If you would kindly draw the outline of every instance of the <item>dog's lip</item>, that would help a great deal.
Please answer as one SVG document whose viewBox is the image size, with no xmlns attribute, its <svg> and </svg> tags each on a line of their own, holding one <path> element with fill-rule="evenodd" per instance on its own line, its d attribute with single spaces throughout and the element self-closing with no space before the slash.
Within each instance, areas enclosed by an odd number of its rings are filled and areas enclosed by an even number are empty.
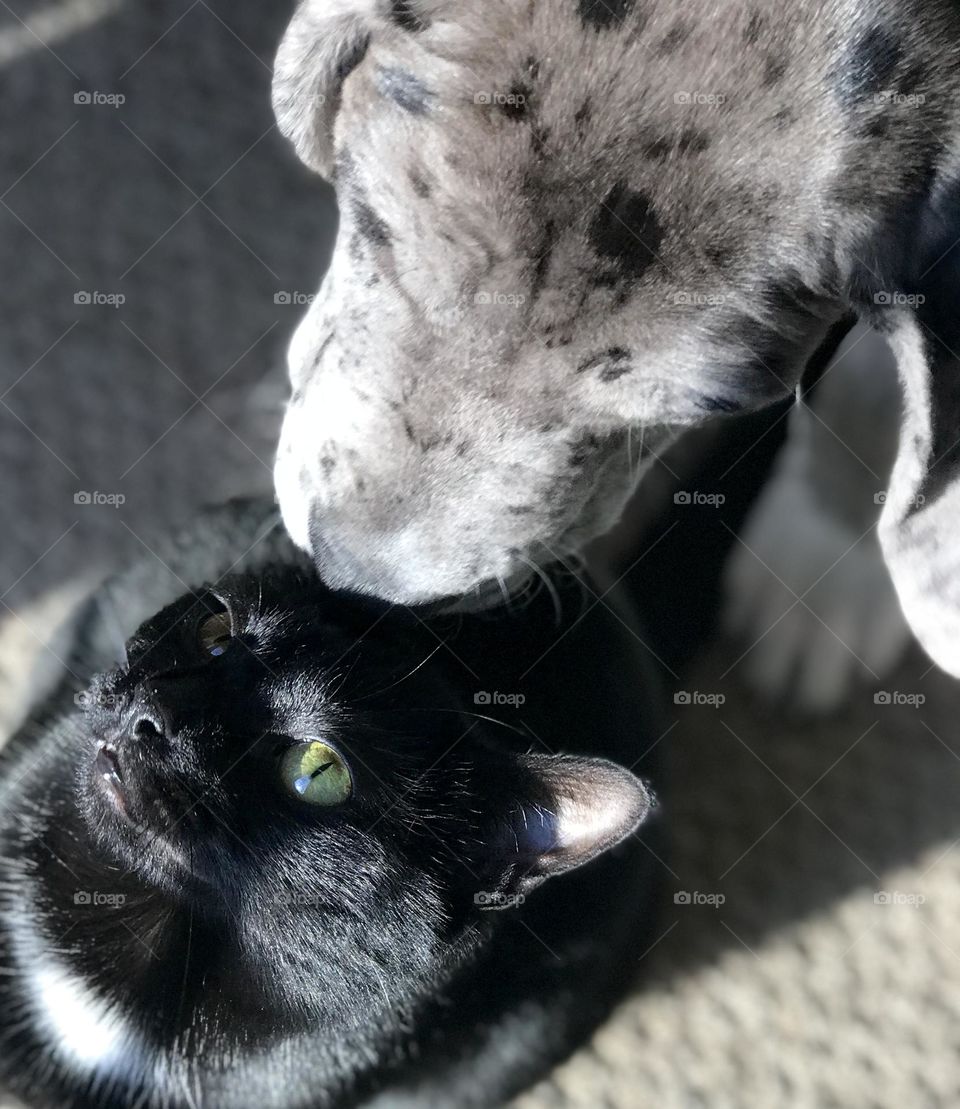
<svg viewBox="0 0 960 1109">
<path fill-rule="evenodd" d="M 127 799 L 124 790 L 123 775 L 115 747 L 108 743 L 100 743 L 94 761 L 94 775 L 102 791 L 114 808 L 124 816 L 128 815 Z"/>
<path fill-rule="evenodd" d="M 533 576 L 534 571 L 526 566 L 504 578 L 488 579 L 474 587 L 471 591 L 454 598 L 448 597 L 434 603 L 431 608 L 439 614 L 479 612 L 494 609 L 508 604 L 526 586 Z"/>
</svg>

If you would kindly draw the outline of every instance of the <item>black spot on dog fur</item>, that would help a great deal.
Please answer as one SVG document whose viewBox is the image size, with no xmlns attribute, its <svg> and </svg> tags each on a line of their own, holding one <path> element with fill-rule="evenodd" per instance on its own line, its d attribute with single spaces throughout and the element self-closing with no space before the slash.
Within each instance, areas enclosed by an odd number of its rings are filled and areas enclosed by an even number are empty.
<svg viewBox="0 0 960 1109">
<path fill-rule="evenodd" d="M 657 160 L 665 159 L 674 150 L 681 154 L 700 154 L 709 148 L 711 141 L 710 136 L 705 132 L 695 128 L 685 128 L 677 136 L 654 139 L 646 143 L 643 147 L 643 152 L 647 157 Z"/>
<path fill-rule="evenodd" d="M 773 207 L 780 199 L 783 193 L 783 186 L 777 182 L 770 182 L 761 188 L 759 195 L 760 205 L 763 210 L 767 210 Z"/>
<path fill-rule="evenodd" d="M 883 113 L 869 120 L 866 124 L 863 132 L 867 137 L 875 139 L 883 139 L 889 136 L 893 122 L 890 112 L 883 112 Z"/>
<path fill-rule="evenodd" d="M 531 91 L 528 86 L 518 83 L 510 87 L 508 94 L 497 102 L 498 108 L 507 118 L 516 121 L 522 120 L 526 116 L 531 95 Z"/>
<path fill-rule="evenodd" d="M 797 118 L 796 112 L 791 108 L 786 107 L 777 111 L 771 118 L 777 130 L 783 130 L 791 126 L 796 122 Z"/>
<path fill-rule="evenodd" d="M 751 14 L 743 35 L 744 42 L 750 45 L 755 45 L 759 39 L 764 26 L 764 18 L 761 13 L 756 11 Z"/>
<path fill-rule="evenodd" d="M 431 187 L 417 171 L 411 170 L 409 174 L 409 180 L 415 194 L 419 197 L 425 199 L 429 198 L 431 194 Z"/>
<path fill-rule="evenodd" d="M 723 242 L 715 242 L 704 248 L 704 255 L 709 262 L 714 266 L 718 268 L 725 268 L 730 262 L 735 250 L 730 244 Z"/>
<path fill-rule="evenodd" d="M 838 96 L 844 105 L 851 107 L 868 97 L 875 95 L 886 88 L 902 56 L 902 46 L 898 39 L 883 27 L 875 26 L 857 36 L 847 52 L 836 76 Z"/>
<path fill-rule="evenodd" d="M 711 396 L 702 396 L 698 403 L 698 407 L 705 411 L 712 412 L 716 412 L 733 413 L 741 410 L 743 406 L 742 402 L 731 398 Z"/>
<path fill-rule="evenodd" d="M 758 295 L 765 308 L 769 309 L 777 319 L 788 320 L 791 314 L 804 316 L 818 311 L 823 305 L 823 296 L 810 287 L 795 270 L 788 267 L 784 277 L 778 280 L 764 282 L 758 291 Z"/>
<path fill-rule="evenodd" d="M 335 79 L 338 86 L 342 84 L 353 70 L 362 62 L 370 46 L 371 36 L 367 34 L 346 51 L 340 58 L 335 73 Z"/>
<path fill-rule="evenodd" d="M 314 355 L 313 368 L 316 369 L 320 364 L 328 348 L 335 338 L 335 331 L 332 331 L 327 334 Z"/>
<path fill-rule="evenodd" d="M 929 82 L 929 71 L 927 65 L 922 61 L 915 61 L 908 66 L 898 83 L 899 92 L 908 95 L 922 89 Z"/>
<path fill-rule="evenodd" d="M 643 145 L 642 150 L 643 154 L 649 158 L 656 160 L 661 160 L 667 157 L 674 148 L 674 144 L 672 140 L 668 138 L 659 138 L 647 142 Z"/>
<path fill-rule="evenodd" d="M 872 194 L 871 188 L 860 178 L 855 178 L 849 172 L 845 172 L 827 191 L 826 197 L 830 203 L 846 208 L 856 208 L 870 206 Z"/>
<path fill-rule="evenodd" d="M 509 505 L 507 508 L 507 512 L 512 515 L 527 515 L 534 512 L 533 506 L 529 505 Z"/>
<path fill-rule="evenodd" d="M 677 148 L 682 154 L 693 153 L 701 153 L 708 149 L 712 140 L 706 132 L 693 128 L 686 128 L 681 132 L 677 144 Z"/>
<path fill-rule="evenodd" d="M 332 176 L 333 183 L 340 189 L 348 185 L 356 178 L 356 165 L 353 157 L 349 149 L 343 148 L 337 153 Z"/>
<path fill-rule="evenodd" d="M 337 467 L 337 460 L 329 456 L 322 456 L 320 460 L 321 469 L 325 478 L 329 478 L 332 473 Z"/>
<path fill-rule="evenodd" d="M 601 381 L 606 382 L 612 381 L 632 371 L 631 353 L 628 349 L 619 346 L 612 347 L 589 358 L 576 367 L 576 374 L 582 374 L 598 368 L 603 367 L 599 376 Z"/>
<path fill-rule="evenodd" d="M 589 241 L 600 256 L 613 262 L 620 277 L 627 279 L 638 280 L 656 259 L 663 239 L 663 232 L 651 201 L 646 194 L 632 190 L 624 183 L 619 183 L 611 189 L 591 223 L 588 233 Z"/>
<path fill-rule="evenodd" d="M 400 67 L 378 67 L 376 71 L 376 84 L 379 92 L 403 110 L 416 115 L 425 115 L 434 96 L 429 88 L 412 73 Z"/>
<path fill-rule="evenodd" d="M 390 245 L 392 238 L 389 228 L 383 220 L 365 200 L 354 200 L 354 220 L 357 233 L 364 239 L 381 247 Z"/>
<path fill-rule="evenodd" d="M 554 219 L 549 219 L 545 224 L 535 257 L 533 280 L 531 295 L 532 299 L 536 299 L 544 284 L 549 267 L 555 242 L 555 223 Z"/>
<path fill-rule="evenodd" d="M 678 22 L 666 35 L 658 46 L 657 53 L 661 56 L 668 56 L 676 52 L 690 36 L 692 28 L 685 24 Z"/>
<path fill-rule="evenodd" d="M 394 23 L 406 31 L 417 32 L 425 29 L 430 25 L 415 9 L 415 0 L 391 0 L 390 9 L 390 17 Z"/>
<path fill-rule="evenodd" d="M 602 439 L 593 433 L 587 433 L 570 445 L 569 464 L 574 467 L 580 467 L 602 447 Z"/>
<path fill-rule="evenodd" d="M 453 438 L 453 432 L 445 434 L 436 433 L 419 440 L 418 445 L 421 453 L 426 454 L 438 447 L 451 445 Z"/>
<path fill-rule="evenodd" d="M 621 26 L 634 5 L 634 0 L 579 0 L 579 12 L 581 19 L 586 26 L 598 31 Z"/>
<path fill-rule="evenodd" d="M 762 82 L 763 88 L 771 88 L 781 83 L 787 70 L 788 60 L 784 55 L 769 55 L 765 61 Z"/>
<path fill-rule="evenodd" d="M 633 366 L 628 362 L 618 362 L 607 365 L 601 372 L 599 376 L 599 381 L 604 384 L 613 382 L 633 371 Z"/>
</svg>

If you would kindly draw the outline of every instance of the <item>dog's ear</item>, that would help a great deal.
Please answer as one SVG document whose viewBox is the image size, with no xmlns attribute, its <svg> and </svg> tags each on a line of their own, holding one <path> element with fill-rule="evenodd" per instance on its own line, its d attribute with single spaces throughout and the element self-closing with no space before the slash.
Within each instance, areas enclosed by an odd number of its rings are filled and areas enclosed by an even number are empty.
<svg viewBox="0 0 960 1109">
<path fill-rule="evenodd" d="M 374 21 L 381 4 L 378 0 L 302 0 L 283 38 L 275 62 L 273 84 L 273 107 L 281 132 L 292 141 L 301 160 L 328 178 L 333 168 L 333 127 L 340 104 L 342 85 L 350 73 L 363 59 L 369 46 Z"/>
<path fill-rule="evenodd" d="M 881 544 L 906 617 L 922 646 L 939 666 L 960 678 L 960 246 L 960 179 L 953 188 L 944 189 L 928 210 L 916 253 L 916 276 L 906 287 L 911 291 L 894 299 L 906 301 L 887 310 L 881 325 L 897 359 L 903 394 L 903 411 L 899 448 L 880 524 Z"/>
</svg>

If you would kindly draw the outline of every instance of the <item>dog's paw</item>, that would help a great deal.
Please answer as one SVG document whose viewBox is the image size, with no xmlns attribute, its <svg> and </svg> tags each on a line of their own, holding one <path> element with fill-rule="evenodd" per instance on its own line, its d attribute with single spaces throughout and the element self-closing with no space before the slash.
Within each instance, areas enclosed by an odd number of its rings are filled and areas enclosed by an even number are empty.
<svg viewBox="0 0 960 1109">
<path fill-rule="evenodd" d="M 735 665 L 743 671 L 749 684 L 765 697 L 805 713 L 824 713 L 836 710 L 858 685 L 879 683 L 897 662 L 911 638 L 880 550 L 875 526 L 862 534 L 820 504 L 802 468 L 787 458 L 774 474 L 751 513 L 725 569 L 724 625 L 744 650 Z"/>
</svg>

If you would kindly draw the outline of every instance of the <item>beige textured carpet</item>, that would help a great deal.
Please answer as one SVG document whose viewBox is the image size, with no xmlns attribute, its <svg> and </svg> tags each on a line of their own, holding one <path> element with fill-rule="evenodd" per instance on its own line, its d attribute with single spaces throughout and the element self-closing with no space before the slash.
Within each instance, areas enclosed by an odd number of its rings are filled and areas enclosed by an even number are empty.
<svg viewBox="0 0 960 1109">
<path fill-rule="evenodd" d="M 269 391 L 253 390 L 278 363 L 299 309 L 275 304 L 276 292 L 313 290 L 331 234 L 332 215 L 327 191 L 295 165 L 270 124 L 267 68 L 289 8 L 252 0 L 159 0 L 148 5 L 128 0 L 11 0 L 0 7 L 0 235 L 7 259 L 0 309 L 0 463 L 4 475 L 0 535 L 0 717 L 13 718 L 28 669 L 73 583 L 146 551 L 142 542 L 157 525 L 187 518 L 198 504 L 266 485 L 275 420 Z M 589 1047 L 519 1103 L 526 1109 L 567 1106 L 767 1109 L 774 1106 L 915 1109 L 960 1106 L 960 746 L 958 689 L 915 655 L 885 688 L 927 697 L 923 706 L 877 705 L 867 689 L 829 724 L 797 726 L 752 702 L 739 684 L 738 648 L 717 642 L 684 681 L 686 689 L 725 693 L 723 707 L 677 706 L 666 744 L 673 771 L 671 882 L 691 903 L 666 903 L 659 941 L 623 971 L 638 975 L 636 992 Z M 74 503 L 80 490 L 127 497 L 121 508 Z M 123 293 L 123 307 L 74 303 L 80 292 Z M 77 92 L 123 93 L 120 107 L 73 102 Z"/>
</svg>

